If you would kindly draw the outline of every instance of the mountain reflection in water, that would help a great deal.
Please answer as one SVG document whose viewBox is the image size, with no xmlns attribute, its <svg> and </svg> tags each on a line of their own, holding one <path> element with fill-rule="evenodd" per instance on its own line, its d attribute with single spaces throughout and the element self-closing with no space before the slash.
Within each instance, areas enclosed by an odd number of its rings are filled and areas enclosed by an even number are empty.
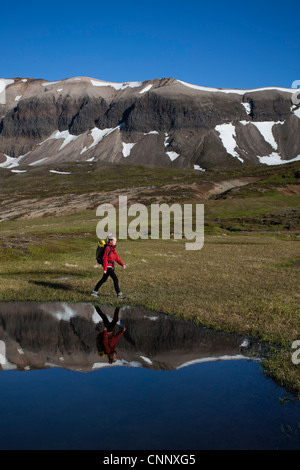
<svg viewBox="0 0 300 470">
<path fill-rule="evenodd" d="M 88 371 L 108 366 L 122 366 L 141 367 L 164 370 L 171 370 L 198 362 L 226 359 L 242 359 L 248 357 L 250 349 L 246 340 L 237 335 L 221 333 L 160 313 L 141 308 L 123 306 L 116 310 L 112 307 L 96 306 L 90 303 L 43 303 L 17 302 L 0 304 L 0 364 L 2 369 L 13 369 L 26 370 L 56 367 L 79 371 Z M 117 334 L 125 329 L 118 339 L 116 346 L 117 360 L 111 364 L 108 355 L 104 352 L 101 340 L 104 327 L 114 320 L 112 333 Z"/>
</svg>

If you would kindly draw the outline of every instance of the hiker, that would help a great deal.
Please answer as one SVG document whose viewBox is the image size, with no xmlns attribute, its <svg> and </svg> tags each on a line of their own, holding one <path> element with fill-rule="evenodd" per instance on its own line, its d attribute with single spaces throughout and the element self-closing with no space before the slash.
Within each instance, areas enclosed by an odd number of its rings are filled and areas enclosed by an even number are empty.
<svg viewBox="0 0 300 470">
<path fill-rule="evenodd" d="M 116 362 L 117 358 L 116 345 L 120 338 L 126 330 L 126 326 L 116 334 L 114 334 L 114 330 L 118 321 L 119 309 L 121 308 L 117 307 L 115 310 L 113 320 L 109 321 L 107 317 L 101 310 L 99 306 L 95 306 L 96 311 L 101 317 L 103 321 L 104 325 L 104 331 L 97 336 L 97 344 L 98 354 L 101 356 L 107 354 L 109 362 L 110 363 Z"/>
<path fill-rule="evenodd" d="M 101 286 L 106 282 L 109 276 L 113 279 L 115 291 L 116 291 L 118 298 L 125 298 L 120 290 L 118 278 L 115 272 L 114 267 L 114 263 L 115 261 L 123 267 L 123 269 L 126 269 L 126 265 L 122 262 L 118 255 L 116 251 L 116 246 L 117 238 L 111 235 L 108 239 L 108 242 L 103 255 L 103 275 L 96 285 L 94 289 L 91 293 L 92 296 L 98 297 L 98 291 Z"/>
</svg>

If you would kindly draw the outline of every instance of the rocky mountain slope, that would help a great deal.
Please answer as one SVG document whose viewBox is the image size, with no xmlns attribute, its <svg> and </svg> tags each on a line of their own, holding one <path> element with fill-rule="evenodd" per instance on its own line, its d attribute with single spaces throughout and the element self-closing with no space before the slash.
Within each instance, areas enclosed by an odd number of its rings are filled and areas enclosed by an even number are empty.
<svg viewBox="0 0 300 470">
<path fill-rule="evenodd" d="M 0 80 L 0 166 L 6 168 L 23 168 L 29 165 L 59 164 L 63 162 L 78 161 L 84 162 L 97 161 L 117 163 L 171 166 L 201 170 L 241 168 L 245 166 L 274 165 L 300 159 L 300 106 L 292 99 L 296 89 L 266 88 L 251 90 L 235 90 L 207 88 L 188 84 L 172 78 L 156 79 L 143 82 L 109 83 L 87 77 L 76 77 L 53 82 L 37 79 L 14 78 Z"/>
</svg>

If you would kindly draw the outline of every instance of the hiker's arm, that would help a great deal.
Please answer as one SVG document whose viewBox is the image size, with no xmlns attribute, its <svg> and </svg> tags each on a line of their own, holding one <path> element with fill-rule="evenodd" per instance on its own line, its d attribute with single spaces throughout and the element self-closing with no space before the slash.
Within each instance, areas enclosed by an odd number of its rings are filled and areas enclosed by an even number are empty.
<svg viewBox="0 0 300 470">
<path fill-rule="evenodd" d="M 117 254 L 116 252 L 116 257 L 115 259 L 119 265 L 123 266 L 124 270 L 126 267 L 124 263 L 123 263 Z"/>
<path fill-rule="evenodd" d="M 120 331 L 114 336 L 115 342 L 116 344 L 117 342 L 123 334 L 126 329 L 125 327 L 124 329 Z"/>
</svg>

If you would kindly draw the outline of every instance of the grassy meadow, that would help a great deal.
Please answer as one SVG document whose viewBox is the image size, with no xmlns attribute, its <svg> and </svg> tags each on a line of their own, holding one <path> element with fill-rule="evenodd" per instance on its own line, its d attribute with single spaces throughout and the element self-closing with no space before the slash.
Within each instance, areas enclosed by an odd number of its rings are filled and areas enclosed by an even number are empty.
<svg viewBox="0 0 300 470">
<path fill-rule="evenodd" d="M 144 177 L 153 191 L 144 202 L 149 204 L 164 193 L 164 201 L 204 203 L 205 214 L 205 236 L 203 249 L 196 251 L 185 250 L 185 239 L 156 240 L 152 239 L 118 240 L 117 252 L 127 267 L 126 271 L 116 266 L 122 292 L 128 297 L 127 303 L 144 307 L 182 317 L 215 329 L 249 335 L 269 342 L 276 347 L 273 354 L 265 362 L 265 369 L 277 382 L 300 394 L 300 366 L 292 363 L 292 341 L 300 339 L 299 284 L 299 195 L 295 189 L 299 182 L 299 165 L 293 164 L 282 167 L 257 169 L 244 171 L 242 176 L 254 176 L 258 179 L 250 184 L 204 200 L 198 199 L 193 191 L 187 191 L 195 184 L 209 179 L 214 181 L 241 176 L 236 174 L 197 175 L 191 171 L 137 167 L 126 167 L 117 172 L 111 167 L 97 167 L 83 178 L 76 173 L 72 180 L 69 175 L 48 175 L 37 167 L 32 175 L 0 175 L 2 205 L 9 198 L 39 198 L 71 193 L 74 186 L 79 194 L 100 189 L 109 195 L 109 191 L 137 187 Z M 0 301 L 62 301 L 66 302 L 91 301 L 90 293 L 103 272 L 95 260 L 97 219 L 95 209 L 70 214 L 52 215 L 32 219 L 15 217 L 0 224 Z M 108 305 L 122 303 L 116 299 L 111 278 L 100 290 L 99 302 Z M 182 186 L 175 192 L 167 192 L 167 185 L 175 182 Z"/>
</svg>

